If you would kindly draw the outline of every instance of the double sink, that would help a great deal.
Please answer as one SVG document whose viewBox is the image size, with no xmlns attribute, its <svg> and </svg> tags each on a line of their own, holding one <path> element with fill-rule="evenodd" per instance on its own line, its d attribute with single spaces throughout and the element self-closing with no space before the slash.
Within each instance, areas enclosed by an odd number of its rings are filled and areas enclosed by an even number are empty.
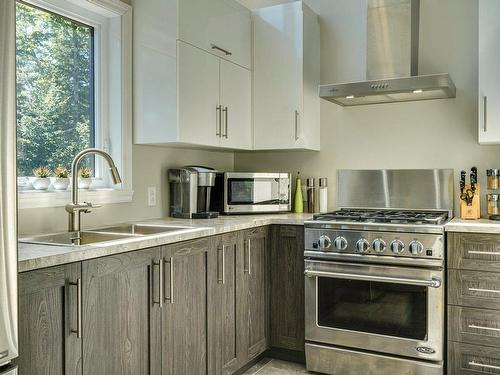
<svg viewBox="0 0 500 375">
<path fill-rule="evenodd" d="M 196 229 L 195 227 L 143 224 L 126 224 L 122 225 L 102 228 L 85 231 L 67 232 L 55 234 L 43 235 L 20 239 L 20 242 L 26 243 L 50 245 L 61 246 L 80 246 L 104 243 L 104 242 L 121 240 L 170 233 Z"/>
</svg>

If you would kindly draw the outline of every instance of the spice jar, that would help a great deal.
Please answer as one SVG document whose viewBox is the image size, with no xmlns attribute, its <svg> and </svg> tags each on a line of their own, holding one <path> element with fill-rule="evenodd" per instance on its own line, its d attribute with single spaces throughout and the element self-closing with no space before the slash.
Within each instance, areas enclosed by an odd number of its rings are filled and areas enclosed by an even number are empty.
<svg viewBox="0 0 500 375">
<path fill-rule="evenodd" d="M 500 185 L 500 170 L 498 169 L 488 169 L 487 172 L 487 185 L 488 189 L 493 190 L 499 189 Z"/>
<path fill-rule="evenodd" d="M 489 215 L 498 215 L 500 212 L 500 195 L 498 194 L 487 194 L 487 211 Z"/>
</svg>

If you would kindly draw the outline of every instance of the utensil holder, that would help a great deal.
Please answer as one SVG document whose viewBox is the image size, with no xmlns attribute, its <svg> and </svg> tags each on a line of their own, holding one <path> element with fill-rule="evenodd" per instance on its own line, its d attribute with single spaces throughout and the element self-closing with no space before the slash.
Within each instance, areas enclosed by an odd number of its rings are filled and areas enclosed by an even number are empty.
<svg viewBox="0 0 500 375">
<path fill-rule="evenodd" d="M 472 220 L 479 219 L 481 210 L 480 209 L 480 184 L 475 184 L 475 191 L 474 196 L 470 205 L 462 199 L 460 201 L 460 213 L 461 219 L 468 220 Z M 470 189 L 470 184 L 465 185 L 465 190 Z"/>
</svg>

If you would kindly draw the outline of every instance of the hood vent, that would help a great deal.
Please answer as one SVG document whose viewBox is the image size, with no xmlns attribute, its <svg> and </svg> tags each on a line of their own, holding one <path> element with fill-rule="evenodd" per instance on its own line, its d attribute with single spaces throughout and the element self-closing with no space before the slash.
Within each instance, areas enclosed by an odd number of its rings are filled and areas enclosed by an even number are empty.
<svg viewBox="0 0 500 375">
<path fill-rule="evenodd" d="M 348 83 L 324 85 L 320 85 L 320 97 L 342 106 L 348 106 L 422 100 L 453 98 L 457 95 L 455 86 L 448 73 L 418 76 L 419 9 L 420 5 L 420 0 L 368 0 L 367 35 L 367 57 L 366 81 Z"/>
</svg>

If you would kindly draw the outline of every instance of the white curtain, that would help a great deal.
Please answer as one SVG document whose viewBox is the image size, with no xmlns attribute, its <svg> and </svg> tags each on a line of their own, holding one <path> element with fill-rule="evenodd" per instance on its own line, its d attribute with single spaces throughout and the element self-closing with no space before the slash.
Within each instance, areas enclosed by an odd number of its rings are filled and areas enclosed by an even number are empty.
<svg viewBox="0 0 500 375">
<path fill-rule="evenodd" d="M 17 323 L 17 232 L 16 155 L 16 146 L 15 67 L 15 0 L 0 0 L 0 365 L 18 355 Z"/>
</svg>

